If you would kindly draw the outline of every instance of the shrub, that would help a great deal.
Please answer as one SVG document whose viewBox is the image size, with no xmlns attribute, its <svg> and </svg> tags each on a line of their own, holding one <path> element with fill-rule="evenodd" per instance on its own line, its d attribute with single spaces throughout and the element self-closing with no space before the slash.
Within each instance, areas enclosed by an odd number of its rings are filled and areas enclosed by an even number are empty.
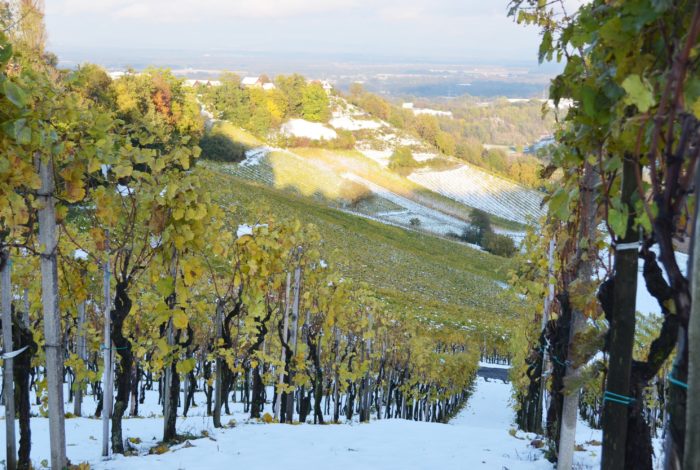
<svg viewBox="0 0 700 470">
<path fill-rule="evenodd" d="M 480 245 L 482 241 L 482 235 L 479 229 L 473 226 L 466 226 L 463 230 L 461 236 L 457 237 L 462 241 L 473 244 Z"/>
<path fill-rule="evenodd" d="M 418 162 L 414 158 L 410 148 L 406 147 L 398 147 L 391 156 L 389 160 L 389 169 L 397 171 L 404 171 L 409 170 L 418 166 Z"/>
<path fill-rule="evenodd" d="M 409 220 L 409 223 L 411 227 L 419 227 L 421 224 L 420 218 L 414 217 Z"/>
<path fill-rule="evenodd" d="M 474 209 L 471 214 L 470 217 L 471 226 L 478 231 L 478 240 L 477 244 L 482 245 L 484 238 L 485 234 L 492 232 L 492 228 L 489 214 L 483 211 L 478 209 Z"/>
<path fill-rule="evenodd" d="M 493 232 L 488 232 L 484 237 L 482 247 L 487 251 L 498 256 L 511 257 L 516 253 L 516 248 L 513 239 L 505 235 L 497 234 Z"/>
<path fill-rule="evenodd" d="M 343 180 L 339 189 L 339 198 L 347 204 L 353 206 L 357 205 L 360 202 L 370 197 L 372 193 L 367 187 L 358 182 L 347 180 Z"/>
<path fill-rule="evenodd" d="M 208 134 L 201 138 L 199 145 L 202 149 L 201 158 L 209 160 L 233 163 L 242 161 L 245 157 L 246 146 L 234 141 L 224 134 L 215 133 L 213 134 Z"/>
</svg>

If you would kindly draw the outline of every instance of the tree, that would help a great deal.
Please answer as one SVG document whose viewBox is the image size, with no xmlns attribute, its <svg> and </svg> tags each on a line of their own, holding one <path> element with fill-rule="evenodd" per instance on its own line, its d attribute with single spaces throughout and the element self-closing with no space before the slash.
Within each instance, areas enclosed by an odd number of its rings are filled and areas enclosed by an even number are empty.
<svg viewBox="0 0 700 470">
<path fill-rule="evenodd" d="M 317 122 L 327 122 L 330 117 L 330 102 L 328 96 L 322 86 L 318 83 L 311 83 L 305 87 L 302 93 L 302 117 L 307 120 Z"/>
<path fill-rule="evenodd" d="M 389 162 L 389 169 L 397 171 L 409 171 L 418 166 L 418 162 L 414 158 L 410 148 L 403 146 L 401 146 L 396 148 L 390 157 Z"/>
<path fill-rule="evenodd" d="M 473 209 L 470 215 L 470 223 L 472 227 L 476 229 L 476 243 L 480 245 L 484 242 L 485 235 L 494 231 L 493 230 L 491 223 L 490 215 L 484 211 L 477 209 Z"/>
<path fill-rule="evenodd" d="M 211 133 L 202 137 L 199 143 L 202 152 L 201 157 L 202 159 L 225 162 L 232 163 L 236 163 L 242 161 L 245 157 L 246 148 L 242 144 L 235 142 L 229 137 L 222 133 Z"/>
<path fill-rule="evenodd" d="M 275 78 L 275 84 L 278 89 L 282 91 L 287 98 L 288 104 L 288 110 L 287 110 L 289 117 L 302 117 L 304 112 L 304 92 L 307 86 L 306 79 L 302 76 L 298 74 L 294 74 L 288 76 L 280 75 Z"/>
<path fill-rule="evenodd" d="M 435 140 L 435 144 L 439 151 L 445 155 L 454 155 L 456 150 L 456 145 L 455 140 L 452 135 L 444 131 L 440 131 L 437 135 Z"/>
</svg>

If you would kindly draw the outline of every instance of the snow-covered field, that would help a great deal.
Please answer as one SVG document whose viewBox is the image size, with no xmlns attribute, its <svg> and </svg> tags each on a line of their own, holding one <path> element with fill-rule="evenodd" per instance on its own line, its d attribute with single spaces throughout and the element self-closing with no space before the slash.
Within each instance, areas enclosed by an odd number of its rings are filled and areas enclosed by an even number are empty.
<svg viewBox="0 0 700 470">
<path fill-rule="evenodd" d="M 467 224 L 465 222 L 422 205 L 402 196 L 392 192 L 385 188 L 357 175 L 350 173 L 344 173 L 343 178 L 359 183 L 371 190 L 374 194 L 391 202 L 405 209 L 404 210 L 385 212 L 374 214 L 378 219 L 405 226 L 410 224 L 411 219 L 417 218 L 420 222 L 420 227 L 429 231 L 443 235 L 450 232 L 455 233 L 461 233 L 463 229 Z"/>
<path fill-rule="evenodd" d="M 337 133 L 333 130 L 320 123 L 312 122 L 301 119 L 292 119 L 281 126 L 282 133 L 290 136 L 307 138 L 315 140 L 332 140 L 337 138 Z"/>
<path fill-rule="evenodd" d="M 544 212 L 540 205 L 542 201 L 542 195 L 536 191 L 524 188 L 518 185 L 484 171 L 472 165 L 465 164 L 455 169 L 444 171 L 435 171 L 428 169 L 418 170 L 410 175 L 409 179 L 429 189 L 466 205 L 480 209 L 497 216 L 520 223 L 526 223 L 529 218 L 539 218 Z"/>
<path fill-rule="evenodd" d="M 255 166 L 259 165 L 264 158 L 269 154 L 272 149 L 265 147 L 261 147 L 257 148 L 254 148 L 246 151 L 244 160 L 240 162 L 240 166 L 246 167 L 247 166 Z"/>
<path fill-rule="evenodd" d="M 365 129 L 377 129 L 383 126 L 384 124 L 375 120 L 365 119 L 357 119 L 346 115 L 335 117 L 328 122 L 331 126 L 337 129 L 342 129 L 350 131 L 355 131 Z"/>
<path fill-rule="evenodd" d="M 541 451 L 530 445 L 535 436 L 519 433 L 511 434 L 514 413 L 509 404 L 511 390 L 509 384 L 479 378 L 469 404 L 448 424 L 427 423 L 403 420 L 374 420 L 367 424 L 311 425 L 264 424 L 247 420 L 240 404 L 234 404 L 234 415 L 221 418 L 224 424 L 235 418 L 236 425 L 223 429 L 215 429 L 210 418 L 205 415 L 205 404 L 201 393 L 197 397 L 198 407 L 192 409 L 189 418 L 178 417 L 178 432 L 192 434 L 192 438 L 160 455 L 148 455 L 148 450 L 155 445 L 162 434 L 162 422 L 155 392 L 148 392 L 143 418 L 125 418 L 124 423 L 124 437 L 134 441 L 138 456 L 113 456 L 107 459 L 101 457 L 101 420 L 88 418 L 66 419 L 68 457 L 73 463 L 88 462 L 94 469 L 188 469 L 229 468 L 280 469 L 336 468 L 365 470 L 418 469 L 552 469 L 552 464 L 545 460 Z M 586 443 L 600 438 L 600 432 L 588 429 L 580 422 L 577 442 L 587 450 L 576 452 L 577 468 L 595 468 L 599 463 L 600 447 Z M 32 418 L 32 461 L 41 469 L 40 462 L 49 457 L 48 420 L 44 418 Z M 5 439 L 5 425 L 0 427 L 0 441 Z M 88 397 L 85 407 L 94 409 L 94 402 Z"/>
</svg>

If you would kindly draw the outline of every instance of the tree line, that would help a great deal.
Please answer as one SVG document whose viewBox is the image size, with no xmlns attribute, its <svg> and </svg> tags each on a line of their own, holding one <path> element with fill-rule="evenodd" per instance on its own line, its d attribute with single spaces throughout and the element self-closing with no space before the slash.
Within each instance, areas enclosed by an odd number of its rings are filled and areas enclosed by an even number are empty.
<svg viewBox="0 0 700 470">
<path fill-rule="evenodd" d="M 366 92 L 360 84 L 352 84 L 349 90 L 348 100 L 353 104 L 363 109 L 373 116 L 386 121 L 398 129 L 405 130 L 422 139 L 442 154 L 455 157 L 512 179 L 529 187 L 539 187 L 541 183 L 539 174 L 543 164 L 541 160 L 533 156 L 524 154 L 510 155 L 498 148 L 486 149 L 483 144 L 504 142 L 508 145 L 522 145 L 535 142 L 544 134 L 551 132 L 552 116 L 548 113 L 543 120 L 541 103 L 522 103 L 514 104 L 497 102 L 489 106 L 480 106 L 471 99 L 465 98 L 446 103 L 442 107 L 453 111 L 453 117 L 437 116 L 426 114 L 415 115 L 411 109 L 404 109 L 372 93 Z M 521 122 L 531 123 L 535 130 L 523 129 L 512 130 L 506 134 L 498 133 L 501 127 L 510 129 L 514 126 L 522 126 Z M 482 130 L 483 127 L 496 129 L 488 132 Z"/>
</svg>

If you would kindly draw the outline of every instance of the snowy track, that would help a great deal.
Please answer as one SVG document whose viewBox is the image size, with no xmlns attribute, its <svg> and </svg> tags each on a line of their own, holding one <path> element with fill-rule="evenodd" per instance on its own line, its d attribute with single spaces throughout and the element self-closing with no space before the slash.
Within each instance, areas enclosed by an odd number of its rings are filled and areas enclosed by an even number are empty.
<svg viewBox="0 0 700 470">
<path fill-rule="evenodd" d="M 338 468 L 364 470 L 410 470 L 495 469 L 553 469 L 552 465 L 544 459 L 541 451 L 531 446 L 532 435 L 512 434 L 514 412 L 509 405 L 511 387 L 500 380 L 478 378 L 474 393 L 467 406 L 448 424 L 428 423 L 394 419 L 373 421 L 367 424 L 310 425 L 262 424 L 248 421 L 239 404 L 234 404 L 234 415 L 222 417 L 225 424 L 234 417 L 238 424 L 228 429 L 213 429 L 211 418 L 204 415 L 203 396 L 199 393 L 197 400 L 200 406 L 192 409 L 190 418 L 177 417 L 178 432 L 201 436 L 203 431 L 209 436 L 189 440 L 160 455 L 148 455 L 148 450 L 155 445 L 162 433 L 162 417 L 156 404 L 157 392 L 149 392 L 142 413 L 146 418 L 124 418 L 124 436 L 134 442 L 139 456 L 115 456 L 108 460 L 100 458 L 101 420 L 88 418 L 66 419 L 66 431 L 68 456 L 74 464 L 88 462 L 93 469 L 118 469 L 129 470 L 147 468 L 151 470 L 231 468 L 280 469 Z M 586 441 L 600 438 L 600 431 L 591 431 L 580 422 L 576 442 L 584 444 L 587 450 L 576 454 L 576 468 L 597 468 L 600 447 L 585 445 Z M 32 418 L 32 460 L 36 464 L 49 457 L 48 420 L 44 418 Z M 94 409 L 93 399 L 88 398 L 86 408 Z M 5 426 L 0 426 L 0 440 L 4 440 Z M 4 448 L 0 452 L 0 461 L 5 459 Z"/>
</svg>

